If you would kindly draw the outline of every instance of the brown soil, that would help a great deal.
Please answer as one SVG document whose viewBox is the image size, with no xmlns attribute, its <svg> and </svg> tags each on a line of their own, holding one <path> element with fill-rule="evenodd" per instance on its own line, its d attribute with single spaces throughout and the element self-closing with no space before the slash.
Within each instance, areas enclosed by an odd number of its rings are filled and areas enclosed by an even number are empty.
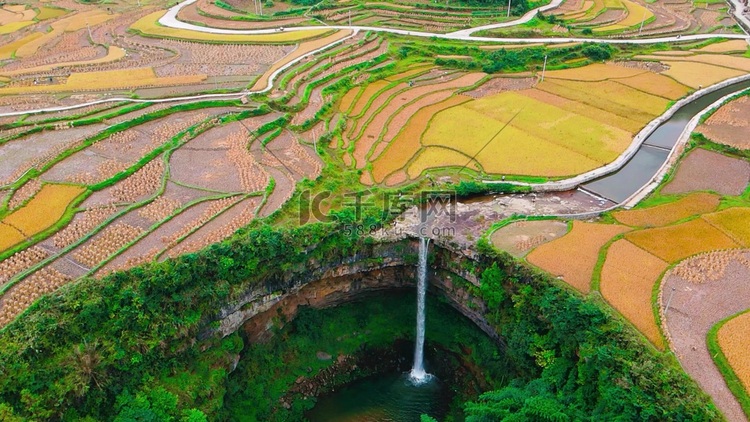
<svg viewBox="0 0 750 422">
<path fill-rule="evenodd" d="M 706 344 L 706 336 L 711 327 L 723 319 L 746 309 L 750 301 L 750 268 L 734 259 L 727 267 L 722 278 L 717 280 L 696 284 L 669 273 L 664 278 L 660 303 L 661 314 L 665 315 L 666 326 L 671 338 L 671 346 L 684 368 L 712 398 L 714 402 L 730 421 L 748 421 L 736 399 L 726 385 L 725 381 L 715 365 Z M 665 313 L 666 301 L 670 305 Z"/>
<path fill-rule="evenodd" d="M 0 184 L 6 184 L 15 180 L 32 167 L 38 167 L 54 158 L 65 150 L 104 129 L 104 125 L 93 125 L 62 130 L 46 131 L 1 144 L 0 145 Z"/>
<path fill-rule="evenodd" d="M 701 190 L 712 190 L 724 195 L 738 195 L 742 193 L 750 181 L 750 163 L 740 159 L 728 157 L 718 153 L 699 148 L 689 153 L 681 162 L 673 179 L 662 189 L 662 193 L 684 193 Z"/>
<path fill-rule="evenodd" d="M 750 113 L 750 97 L 743 96 L 721 107 L 708 119 L 703 124 L 698 127 L 697 131 L 701 133 L 711 140 L 715 142 L 731 146 L 740 149 L 750 149 L 750 123 L 747 117 Z"/>
<path fill-rule="evenodd" d="M 479 98 L 499 93 L 505 91 L 514 91 L 527 89 L 532 87 L 536 82 L 536 78 L 509 78 L 497 77 L 489 80 L 474 90 L 464 92 L 463 94 L 475 98 Z"/>
<path fill-rule="evenodd" d="M 495 247 L 505 251 L 516 257 L 520 257 L 524 256 L 532 249 L 542 244 L 560 237 L 567 233 L 567 224 L 562 221 L 521 221 L 513 223 L 494 232 L 490 238 Z"/>
</svg>

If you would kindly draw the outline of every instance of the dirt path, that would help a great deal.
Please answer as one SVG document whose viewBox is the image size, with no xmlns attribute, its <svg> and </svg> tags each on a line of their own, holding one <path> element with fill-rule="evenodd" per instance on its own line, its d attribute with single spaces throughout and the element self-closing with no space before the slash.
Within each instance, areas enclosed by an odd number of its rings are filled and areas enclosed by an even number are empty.
<svg viewBox="0 0 750 422">
<path fill-rule="evenodd" d="M 714 402 L 730 422 L 744 422 L 748 420 L 738 402 L 727 386 L 723 377 L 715 365 L 706 344 L 707 332 L 719 321 L 750 307 L 750 268 L 734 259 L 729 262 L 720 278 L 699 284 L 688 281 L 670 272 L 665 278 L 663 284 L 663 297 L 660 306 L 663 313 L 667 301 L 669 305 L 666 315 L 666 324 L 671 335 L 671 347 L 684 368 L 712 398 Z"/>
</svg>

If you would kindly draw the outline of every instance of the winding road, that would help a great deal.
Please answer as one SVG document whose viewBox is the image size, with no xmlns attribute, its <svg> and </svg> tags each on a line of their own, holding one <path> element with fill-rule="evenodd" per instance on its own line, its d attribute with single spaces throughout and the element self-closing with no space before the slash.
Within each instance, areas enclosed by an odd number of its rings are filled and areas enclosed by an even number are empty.
<svg viewBox="0 0 750 422">
<path fill-rule="evenodd" d="M 327 27 L 331 29 L 352 30 L 354 35 L 360 31 L 370 31 L 420 37 L 479 42 L 516 43 L 552 43 L 593 42 L 615 44 L 646 44 L 709 39 L 713 38 L 744 39 L 750 44 L 750 36 L 743 34 L 699 34 L 653 38 L 633 39 L 599 38 L 576 38 L 572 37 L 558 38 L 519 38 L 475 37 L 471 35 L 480 31 L 516 26 L 530 21 L 539 12 L 544 12 L 558 7 L 564 0 L 553 0 L 548 4 L 531 10 L 518 19 L 446 33 L 436 33 L 404 30 L 391 28 L 340 25 Z M 66 111 L 106 103 L 120 102 L 143 103 L 147 102 L 156 103 L 200 101 L 214 99 L 238 99 L 246 95 L 265 92 L 271 89 L 277 75 L 307 57 L 329 48 L 344 41 L 347 37 L 308 53 L 286 64 L 271 75 L 268 86 L 261 90 L 245 90 L 237 93 L 219 94 L 207 94 L 156 99 L 136 99 L 124 97 L 115 97 L 67 106 L 32 109 L 0 113 L 0 117 L 17 116 L 31 114 Z M 181 9 L 196 2 L 198 0 L 186 0 L 170 8 L 158 22 L 167 27 L 207 33 L 245 35 L 276 33 L 278 29 L 242 30 L 234 30 L 200 26 L 180 21 L 177 16 Z M 734 7 L 735 17 L 750 27 L 750 20 L 740 12 L 742 7 L 740 0 L 729 0 Z M 286 27 L 284 31 L 299 31 L 320 29 L 321 26 Z"/>
</svg>

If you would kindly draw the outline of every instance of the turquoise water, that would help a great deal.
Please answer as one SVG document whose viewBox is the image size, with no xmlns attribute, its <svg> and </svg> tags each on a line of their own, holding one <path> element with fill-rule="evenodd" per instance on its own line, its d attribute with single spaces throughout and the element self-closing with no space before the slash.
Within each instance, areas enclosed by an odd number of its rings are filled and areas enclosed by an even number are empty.
<svg viewBox="0 0 750 422">
<path fill-rule="evenodd" d="M 448 411 L 450 393 L 447 386 L 434 377 L 428 382 L 415 386 L 409 380 L 408 373 L 390 373 L 363 379 L 345 386 L 333 393 L 318 399 L 318 403 L 306 416 L 310 422 L 418 422 L 421 414 L 427 414 L 440 420 Z"/>
</svg>

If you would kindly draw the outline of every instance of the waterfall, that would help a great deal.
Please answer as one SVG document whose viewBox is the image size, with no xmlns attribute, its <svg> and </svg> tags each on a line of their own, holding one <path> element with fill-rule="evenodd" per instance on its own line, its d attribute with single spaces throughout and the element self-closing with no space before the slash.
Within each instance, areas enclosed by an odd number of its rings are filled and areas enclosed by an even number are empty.
<svg viewBox="0 0 750 422">
<path fill-rule="evenodd" d="M 416 323 L 417 332 L 415 346 L 414 361 L 410 376 L 413 383 L 418 384 L 428 381 L 431 376 L 425 372 L 423 361 L 423 355 L 425 332 L 425 298 L 427 286 L 427 259 L 429 243 L 430 238 L 420 238 L 418 270 L 417 291 L 417 325 Z"/>
</svg>

